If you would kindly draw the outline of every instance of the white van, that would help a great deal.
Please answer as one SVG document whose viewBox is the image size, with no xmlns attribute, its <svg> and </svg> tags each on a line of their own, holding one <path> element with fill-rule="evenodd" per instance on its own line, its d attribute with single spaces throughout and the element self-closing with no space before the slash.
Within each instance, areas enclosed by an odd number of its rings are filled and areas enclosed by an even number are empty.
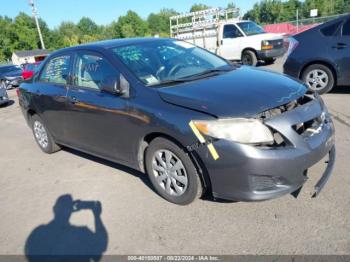
<svg viewBox="0 0 350 262">
<path fill-rule="evenodd" d="M 267 33 L 258 25 L 251 21 L 240 20 L 237 16 L 239 9 L 224 9 L 214 8 L 211 9 L 174 16 L 170 18 L 170 31 L 171 37 L 189 42 L 204 48 L 221 56 L 228 60 L 233 60 L 242 61 L 243 64 L 255 66 L 259 60 L 265 61 L 267 63 L 273 63 L 277 57 L 283 56 L 285 52 L 283 36 L 271 33 Z"/>
</svg>

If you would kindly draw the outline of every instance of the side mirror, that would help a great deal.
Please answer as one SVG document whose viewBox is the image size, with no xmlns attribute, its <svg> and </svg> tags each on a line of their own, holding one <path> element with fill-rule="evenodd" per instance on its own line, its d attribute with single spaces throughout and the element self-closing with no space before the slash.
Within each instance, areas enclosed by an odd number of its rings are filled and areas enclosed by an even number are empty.
<svg viewBox="0 0 350 262">
<path fill-rule="evenodd" d="M 122 74 L 120 74 L 116 76 L 111 76 L 107 77 L 102 81 L 101 86 L 101 90 L 109 93 L 124 97 L 128 97 L 129 96 L 129 92 L 130 86 L 129 88 L 129 83 L 124 77 Z"/>
</svg>

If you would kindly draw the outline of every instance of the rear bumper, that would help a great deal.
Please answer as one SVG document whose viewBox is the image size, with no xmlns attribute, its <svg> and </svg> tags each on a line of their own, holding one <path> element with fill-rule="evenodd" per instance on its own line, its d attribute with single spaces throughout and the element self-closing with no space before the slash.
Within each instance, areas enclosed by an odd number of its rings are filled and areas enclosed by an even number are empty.
<svg viewBox="0 0 350 262">
<path fill-rule="evenodd" d="M 269 50 L 265 50 L 257 51 L 257 53 L 258 59 L 263 60 L 269 59 L 271 58 L 275 58 L 283 56 L 285 52 L 285 48 L 281 47 L 283 48 L 276 48 Z"/>
<path fill-rule="evenodd" d="M 330 118 L 326 120 L 322 127 L 322 131 L 310 137 L 305 138 L 295 132 L 291 127 L 297 122 L 302 122 L 307 119 L 315 117 L 323 112 L 322 105 L 316 101 L 313 101 L 288 112 L 284 113 L 265 122 L 265 123 L 285 136 L 293 144 L 289 146 L 270 148 L 264 148 L 253 146 L 240 144 L 222 140 L 214 141 L 214 146 L 219 155 L 219 159 L 215 161 L 204 146 L 199 151 L 202 161 L 206 167 L 210 177 L 213 195 L 218 198 L 240 201 L 258 201 L 276 198 L 286 194 L 292 193 L 302 187 L 307 180 L 307 172 L 309 168 L 317 163 L 321 160 L 328 154 L 330 155 L 328 166 L 321 179 L 315 188 L 315 197 L 319 193 L 326 183 L 332 172 L 335 160 L 334 131 L 334 127 Z"/>
<path fill-rule="evenodd" d="M 286 60 L 286 61 L 283 66 L 283 70 L 284 74 L 286 74 L 293 77 L 298 79 L 301 77 L 300 74 L 301 67 L 302 67 L 300 63 L 294 59 L 290 57 Z"/>
</svg>

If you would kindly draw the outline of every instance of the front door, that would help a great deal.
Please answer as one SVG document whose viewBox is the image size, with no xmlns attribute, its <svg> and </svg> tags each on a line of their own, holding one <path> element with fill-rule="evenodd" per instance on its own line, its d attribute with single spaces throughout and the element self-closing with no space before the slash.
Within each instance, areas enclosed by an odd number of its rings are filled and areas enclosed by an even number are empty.
<svg viewBox="0 0 350 262">
<path fill-rule="evenodd" d="M 111 159 L 115 159 L 123 162 L 130 158 L 130 150 L 121 147 L 128 138 L 126 131 L 129 125 L 129 118 L 127 114 L 128 103 L 127 99 L 101 90 L 101 85 L 105 79 L 114 78 L 120 74 L 110 62 L 101 54 L 88 51 L 81 51 L 77 53 L 73 66 L 73 81 L 71 86 L 69 86 L 67 97 L 70 105 L 69 113 L 66 119 L 67 141 L 71 145 L 77 148 L 88 152 L 94 154 Z"/>
<path fill-rule="evenodd" d="M 222 40 L 220 48 L 220 55 L 229 60 L 240 60 L 241 58 L 241 53 L 242 37 L 244 37 L 240 30 L 238 29 L 236 25 L 232 24 L 225 24 L 223 28 L 223 33 Z"/>
</svg>

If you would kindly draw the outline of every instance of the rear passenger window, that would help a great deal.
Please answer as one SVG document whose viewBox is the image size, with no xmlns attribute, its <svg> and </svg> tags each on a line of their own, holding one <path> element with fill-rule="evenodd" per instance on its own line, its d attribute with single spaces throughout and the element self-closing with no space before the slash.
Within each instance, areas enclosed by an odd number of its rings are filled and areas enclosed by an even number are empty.
<svg viewBox="0 0 350 262">
<path fill-rule="evenodd" d="M 75 70 L 74 85 L 81 87 L 85 87 L 95 89 L 100 89 L 103 82 L 110 78 L 111 79 L 115 79 L 117 73 L 113 66 L 105 59 L 99 55 L 91 54 L 80 54 L 75 64 Z"/>
<path fill-rule="evenodd" d="M 343 21 L 340 21 L 325 27 L 320 30 L 323 35 L 326 36 L 331 36 L 335 35 L 335 34 L 337 31 L 342 22 Z"/>
<path fill-rule="evenodd" d="M 56 57 L 50 60 L 45 66 L 41 74 L 40 79 L 41 82 L 46 82 L 60 84 L 67 84 L 67 81 L 69 73 L 70 56 L 68 55 L 64 55 L 66 56 L 62 56 Z"/>
<path fill-rule="evenodd" d="M 348 20 L 343 26 L 343 36 L 350 36 L 350 20 Z"/>
</svg>

